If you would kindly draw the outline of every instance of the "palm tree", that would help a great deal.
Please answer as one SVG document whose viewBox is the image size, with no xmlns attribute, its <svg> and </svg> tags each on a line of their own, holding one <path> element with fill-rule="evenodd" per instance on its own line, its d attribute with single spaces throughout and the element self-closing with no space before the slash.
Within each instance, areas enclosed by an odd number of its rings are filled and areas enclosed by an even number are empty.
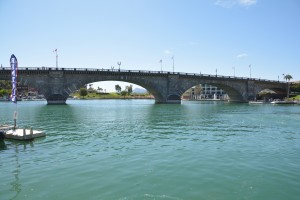
<svg viewBox="0 0 300 200">
<path fill-rule="evenodd" d="M 289 97 L 290 83 L 288 82 L 292 79 L 294 78 L 290 75 L 288 74 L 284 75 L 286 74 L 283 74 L 285 81 L 286 79 L 287 85 L 287 98 L 289 98 Z"/>
<path fill-rule="evenodd" d="M 272 95 L 277 94 L 275 92 L 269 89 L 265 89 L 261 91 L 257 94 L 262 97 L 263 97 L 263 98 L 266 103 L 267 99 L 268 97 L 269 99 Z"/>
</svg>

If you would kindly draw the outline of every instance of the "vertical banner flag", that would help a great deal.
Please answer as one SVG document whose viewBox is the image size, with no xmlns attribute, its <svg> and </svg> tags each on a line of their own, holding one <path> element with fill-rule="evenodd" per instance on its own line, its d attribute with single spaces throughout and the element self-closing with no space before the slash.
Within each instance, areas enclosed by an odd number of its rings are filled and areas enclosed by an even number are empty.
<svg viewBox="0 0 300 200">
<path fill-rule="evenodd" d="M 12 54 L 10 60 L 11 69 L 12 85 L 12 93 L 11 98 L 12 102 L 17 103 L 17 72 L 18 64 L 17 59 L 14 54 Z"/>
</svg>

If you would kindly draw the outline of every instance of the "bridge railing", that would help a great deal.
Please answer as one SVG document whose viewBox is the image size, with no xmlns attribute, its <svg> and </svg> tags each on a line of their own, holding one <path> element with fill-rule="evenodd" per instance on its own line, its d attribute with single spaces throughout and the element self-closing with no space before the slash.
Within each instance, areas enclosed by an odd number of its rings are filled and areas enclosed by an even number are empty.
<svg viewBox="0 0 300 200">
<path fill-rule="evenodd" d="M 102 72 L 115 72 L 124 73 L 153 74 L 160 74 L 169 75 L 167 74 L 175 75 L 199 77 L 205 77 L 210 78 L 208 77 L 215 78 L 225 79 L 246 80 L 260 81 L 269 82 L 275 82 L 286 83 L 283 81 L 279 81 L 263 79 L 243 77 L 231 76 L 214 75 L 210 74 L 194 73 L 174 72 L 166 71 L 160 71 L 140 70 L 130 70 L 118 69 L 110 68 L 112 69 L 96 68 L 68 68 L 38 67 L 19 67 L 18 70 L 29 71 L 38 71 L 36 70 L 45 71 L 66 71 L 93 72 L 97 72 L 95 71 Z M 2 67 L 0 70 L 9 70 L 10 72 L 11 68 L 9 67 Z"/>
</svg>

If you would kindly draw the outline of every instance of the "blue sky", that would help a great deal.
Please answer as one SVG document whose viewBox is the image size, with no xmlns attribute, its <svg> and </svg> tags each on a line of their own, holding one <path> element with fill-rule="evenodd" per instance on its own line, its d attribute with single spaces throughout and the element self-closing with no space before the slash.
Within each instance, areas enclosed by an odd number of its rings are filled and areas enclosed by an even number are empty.
<svg viewBox="0 0 300 200">
<path fill-rule="evenodd" d="M 75 0 L 0 0 L 0 64 L 9 67 L 9 56 L 13 53 L 17 56 L 20 67 L 38 67 L 42 66 L 55 67 L 55 58 L 54 49 L 58 49 L 59 59 L 59 67 L 82 68 L 105 68 L 118 67 L 117 62 L 122 61 L 121 69 L 160 70 L 159 60 L 163 59 L 163 71 L 172 71 L 172 55 L 175 59 L 175 72 L 214 74 L 225 75 L 237 76 L 250 77 L 250 63 L 251 66 L 252 77 L 275 80 L 282 79 L 282 74 L 291 74 L 294 80 L 300 80 L 300 1 L 296 0 L 156 0 L 87 0 L 83 1 Z"/>
</svg>

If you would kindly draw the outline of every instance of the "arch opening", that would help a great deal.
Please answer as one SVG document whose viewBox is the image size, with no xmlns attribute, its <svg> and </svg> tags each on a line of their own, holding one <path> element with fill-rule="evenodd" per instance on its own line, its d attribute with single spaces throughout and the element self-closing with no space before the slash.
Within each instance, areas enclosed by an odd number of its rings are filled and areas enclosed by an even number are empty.
<svg viewBox="0 0 300 200">
<path fill-rule="evenodd" d="M 78 85 L 75 90 L 76 92 L 72 94 L 74 95 L 75 93 L 75 98 L 78 98 L 78 93 L 80 88 L 86 88 L 88 93 L 88 97 L 93 98 L 108 98 L 113 99 L 113 98 L 117 99 L 121 98 L 138 99 L 154 99 L 155 95 L 151 92 L 151 89 L 147 89 L 144 87 L 140 85 L 134 83 L 122 81 L 106 80 L 104 81 L 100 81 L 87 83 Z"/>
<path fill-rule="evenodd" d="M 208 84 L 204 83 L 202 84 L 198 84 L 193 86 L 184 92 L 181 97 L 184 100 L 218 100 L 227 101 L 230 99 L 228 94 L 227 93 L 222 87 L 218 87 L 214 84 Z"/>
<path fill-rule="evenodd" d="M 274 100 L 275 99 L 282 99 L 284 98 L 286 94 L 284 90 L 280 89 L 272 88 L 268 89 L 270 88 L 265 88 L 265 89 L 258 91 L 256 95 L 255 100 L 267 102 L 270 102 Z"/>
</svg>

